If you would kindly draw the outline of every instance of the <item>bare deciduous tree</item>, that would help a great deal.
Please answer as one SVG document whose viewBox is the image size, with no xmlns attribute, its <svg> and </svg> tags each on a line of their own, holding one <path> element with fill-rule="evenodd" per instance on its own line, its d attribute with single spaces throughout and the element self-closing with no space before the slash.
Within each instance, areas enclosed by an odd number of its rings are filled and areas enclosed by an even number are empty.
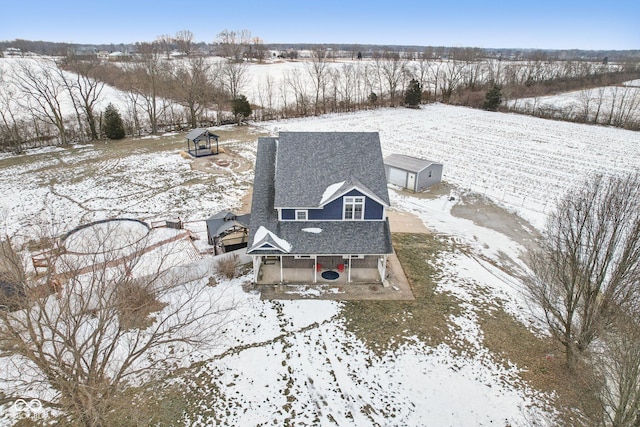
<svg viewBox="0 0 640 427">
<path fill-rule="evenodd" d="M 25 122 L 17 116 L 19 109 L 15 102 L 15 92 L 6 85 L 2 84 L 2 76 L 0 76 L 0 146 L 4 149 L 8 149 L 15 154 L 21 154 L 24 150 L 24 142 L 28 135 L 25 129 Z"/>
<path fill-rule="evenodd" d="M 299 69 L 292 69 L 285 73 L 284 80 L 288 88 L 290 88 L 294 95 L 296 110 L 296 114 L 300 116 L 305 116 L 308 112 L 309 100 L 309 96 L 307 92 L 308 88 L 307 82 L 303 75 Z M 283 92 L 287 90 L 283 88 Z"/>
<path fill-rule="evenodd" d="M 321 47 L 316 47 L 312 52 L 311 60 L 304 63 L 313 85 L 315 98 L 314 105 L 314 115 L 316 116 L 320 114 L 324 109 L 321 110 L 321 98 L 324 105 L 324 93 L 326 89 L 327 81 L 329 70 L 326 58 L 327 54 L 326 50 Z"/>
<path fill-rule="evenodd" d="M 165 55 L 166 59 L 170 59 L 171 55 L 172 48 L 175 41 L 173 37 L 167 34 L 164 34 L 157 37 L 156 42 L 161 50 Z"/>
<path fill-rule="evenodd" d="M 0 346 L 3 350 L 0 374 L 9 397 L 38 398 L 61 411 L 67 424 L 87 426 L 108 426 L 110 417 L 119 418 L 119 411 L 130 409 L 131 401 L 123 401 L 121 396 L 132 387 L 143 387 L 152 378 L 160 378 L 167 375 L 185 353 L 204 345 L 212 344 L 235 304 L 231 299 L 224 302 L 201 280 L 207 272 L 198 269 L 197 265 L 186 268 L 177 260 L 184 259 L 184 246 L 179 244 L 153 245 L 144 238 L 121 250 L 120 239 L 136 241 L 117 229 L 102 228 L 87 239 L 93 249 L 85 251 L 84 241 L 76 241 L 73 254 L 55 239 L 46 239 L 50 249 L 44 257 L 49 267 L 48 272 L 41 276 L 25 275 L 17 265 L 18 254 L 9 243 L 1 246 L 0 265 L 4 271 L 14 271 L 13 280 L 24 285 L 24 292 L 17 296 L 21 309 L 0 312 Z"/>
<path fill-rule="evenodd" d="M 174 39 L 176 44 L 179 51 L 188 57 L 192 52 L 192 44 L 194 36 L 192 32 L 188 30 L 182 30 L 177 32 Z"/>
<path fill-rule="evenodd" d="M 222 68 L 222 74 L 225 88 L 228 92 L 231 99 L 236 99 L 240 94 L 243 89 L 245 84 L 247 84 L 248 74 L 248 65 L 244 62 L 238 62 L 227 60 Z"/>
<path fill-rule="evenodd" d="M 19 100 L 21 107 L 28 111 L 34 118 L 54 126 L 58 133 L 59 142 L 65 145 L 68 141 L 68 134 L 62 101 L 64 88 L 57 76 L 58 68 L 54 61 L 45 59 L 37 60 L 24 60 L 17 63 L 13 75 L 15 82 L 21 93 Z"/>
<path fill-rule="evenodd" d="M 128 90 L 134 93 L 144 101 L 137 104 L 146 112 L 151 128 L 151 132 L 154 134 L 158 132 L 158 120 L 162 112 L 162 105 L 160 101 L 160 95 L 166 75 L 166 70 L 162 63 L 160 58 L 161 52 L 157 43 L 140 43 L 138 46 L 138 51 L 142 59 L 133 67 L 128 88 Z"/>
<path fill-rule="evenodd" d="M 216 42 L 218 49 L 220 55 L 236 62 L 239 62 L 243 60 L 244 50 L 245 47 L 240 43 L 240 35 L 238 32 L 225 29 L 217 35 Z"/>
<path fill-rule="evenodd" d="M 402 79 L 406 76 L 405 72 L 407 61 L 396 52 L 385 51 L 376 59 L 375 63 L 382 80 L 386 83 L 386 87 L 388 91 L 390 102 L 393 105 L 399 92 L 398 93 L 399 86 L 402 86 L 403 81 Z"/>
<path fill-rule="evenodd" d="M 532 298 L 543 310 L 546 322 L 552 334 L 563 346 L 566 352 L 568 368 L 574 369 L 581 353 L 588 349 L 601 330 L 606 329 L 612 320 L 612 314 L 637 303 L 640 274 L 640 184 L 640 177 L 636 174 L 617 177 L 607 177 L 597 176 L 566 195 L 559 203 L 557 209 L 549 218 L 545 237 L 538 252 L 532 255 L 530 264 L 533 274 L 528 282 Z"/>
<path fill-rule="evenodd" d="M 186 62 L 181 62 L 172 69 L 172 74 L 174 86 L 174 99 L 187 109 L 188 119 L 192 128 L 197 128 L 202 113 L 212 101 L 215 92 L 214 85 L 214 81 L 219 77 L 219 63 L 212 64 L 202 57 L 191 57 Z"/>
<path fill-rule="evenodd" d="M 79 126 L 81 131 L 85 121 L 89 128 L 88 136 L 92 140 L 97 140 L 99 137 L 98 127 L 96 117 L 96 109 L 97 105 L 102 98 L 102 91 L 104 87 L 104 82 L 100 79 L 98 71 L 99 67 L 99 63 L 92 61 L 84 61 L 74 64 L 73 70 L 76 74 L 67 74 L 61 69 L 58 70 L 60 79 L 66 87 L 77 113 L 82 119 L 79 119 Z"/>
<path fill-rule="evenodd" d="M 640 421 L 640 326 L 638 318 L 627 314 L 621 314 L 609 329 L 602 333 L 602 345 L 592 361 L 599 380 L 596 389 L 596 400 L 600 406 L 590 418 L 594 425 L 606 427 L 636 427 Z"/>
</svg>

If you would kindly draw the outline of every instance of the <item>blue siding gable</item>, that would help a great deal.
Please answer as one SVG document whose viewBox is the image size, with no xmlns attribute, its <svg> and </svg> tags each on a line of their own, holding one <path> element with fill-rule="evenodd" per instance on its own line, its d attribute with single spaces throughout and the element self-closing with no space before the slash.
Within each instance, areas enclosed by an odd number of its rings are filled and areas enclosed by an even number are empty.
<svg viewBox="0 0 640 427">
<path fill-rule="evenodd" d="M 281 216 L 282 220 L 294 220 L 295 218 L 295 210 L 293 209 L 282 209 Z"/>
<path fill-rule="evenodd" d="M 353 190 L 349 192 L 325 205 L 323 209 L 308 209 L 308 219 L 312 221 L 315 220 L 342 220 L 343 214 L 343 196 L 365 196 L 365 220 L 383 220 L 384 206 L 356 190 Z M 281 216 L 282 220 L 295 220 L 295 209 L 282 209 Z"/>
</svg>

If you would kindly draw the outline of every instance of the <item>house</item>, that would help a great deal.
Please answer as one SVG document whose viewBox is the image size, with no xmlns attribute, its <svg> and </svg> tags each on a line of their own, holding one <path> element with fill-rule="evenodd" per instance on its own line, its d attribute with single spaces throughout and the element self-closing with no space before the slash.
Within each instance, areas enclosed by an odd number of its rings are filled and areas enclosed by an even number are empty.
<svg viewBox="0 0 640 427">
<path fill-rule="evenodd" d="M 4 56 L 7 57 L 19 57 L 23 56 L 21 49 L 12 47 L 8 47 L 3 53 Z"/>
<path fill-rule="evenodd" d="M 115 51 L 108 54 L 107 59 L 110 61 L 116 62 L 125 61 L 129 59 L 130 57 L 128 53 L 120 51 Z"/>
<path fill-rule="evenodd" d="M 206 129 L 202 128 L 196 128 L 189 132 L 186 136 L 189 154 L 195 157 L 200 157 L 219 154 L 219 148 L 218 143 L 219 139 L 218 135 L 212 133 Z M 214 139 L 216 146 L 214 151 L 211 147 L 211 140 Z"/>
<path fill-rule="evenodd" d="M 400 154 L 391 154 L 384 159 L 384 166 L 387 182 L 417 192 L 422 191 L 442 181 L 443 164 L 429 160 L 414 157 Z"/>
<path fill-rule="evenodd" d="M 246 253 L 253 258 L 254 282 L 258 284 L 335 282 L 340 283 L 379 283 L 385 279 L 387 256 L 393 253 L 389 224 L 386 216 L 389 200 L 378 133 L 318 132 L 281 132 L 278 137 L 260 138 L 258 142 L 248 248 Z"/>
<path fill-rule="evenodd" d="M 247 247 L 250 214 L 238 215 L 229 211 L 222 211 L 212 216 L 206 220 L 208 243 L 215 247 L 215 253 L 220 254 Z"/>
</svg>

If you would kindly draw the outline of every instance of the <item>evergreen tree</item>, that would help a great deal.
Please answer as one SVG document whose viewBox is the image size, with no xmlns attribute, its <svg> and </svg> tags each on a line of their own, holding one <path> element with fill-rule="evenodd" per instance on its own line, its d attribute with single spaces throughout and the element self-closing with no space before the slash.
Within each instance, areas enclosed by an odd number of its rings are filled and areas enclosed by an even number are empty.
<svg viewBox="0 0 640 427">
<path fill-rule="evenodd" d="M 368 97 L 368 102 L 372 105 L 376 105 L 377 103 L 378 97 L 376 93 L 372 91 Z"/>
<path fill-rule="evenodd" d="M 115 107 L 110 103 L 106 108 L 104 112 L 103 119 L 103 127 L 102 129 L 105 136 L 110 139 L 122 139 L 125 135 L 125 131 L 122 119 L 119 113 Z"/>
<path fill-rule="evenodd" d="M 415 79 L 412 79 L 408 87 L 405 92 L 405 104 L 410 107 L 417 108 L 421 101 L 422 93 L 422 89 L 419 82 Z"/>
<path fill-rule="evenodd" d="M 485 96 L 485 101 L 483 104 L 483 109 L 490 111 L 497 111 L 498 108 L 502 101 L 501 87 L 493 81 L 491 85 Z"/>
<path fill-rule="evenodd" d="M 232 105 L 232 111 L 235 117 L 238 124 L 241 124 L 243 118 L 247 118 L 251 115 L 252 111 L 251 107 L 247 99 L 244 95 L 240 95 L 239 97 L 233 100 Z"/>
</svg>

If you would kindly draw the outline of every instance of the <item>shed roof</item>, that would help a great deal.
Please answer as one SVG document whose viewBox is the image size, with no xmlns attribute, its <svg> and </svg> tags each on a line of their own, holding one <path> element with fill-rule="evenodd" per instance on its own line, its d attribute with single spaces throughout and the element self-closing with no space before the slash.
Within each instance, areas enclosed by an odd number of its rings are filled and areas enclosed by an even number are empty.
<svg viewBox="0 0 640 427">
<path fill-rule="evenodd" d="M 389 166 L 408 171 L 413 172 L 419 172 L 425 169 L 431 165 L 436 164 L 441 165 L 441 163 L 430 160 L 419 158 L 401 154 L 391 154 L 384 159 L 384 164 Z"/>
</svg>

